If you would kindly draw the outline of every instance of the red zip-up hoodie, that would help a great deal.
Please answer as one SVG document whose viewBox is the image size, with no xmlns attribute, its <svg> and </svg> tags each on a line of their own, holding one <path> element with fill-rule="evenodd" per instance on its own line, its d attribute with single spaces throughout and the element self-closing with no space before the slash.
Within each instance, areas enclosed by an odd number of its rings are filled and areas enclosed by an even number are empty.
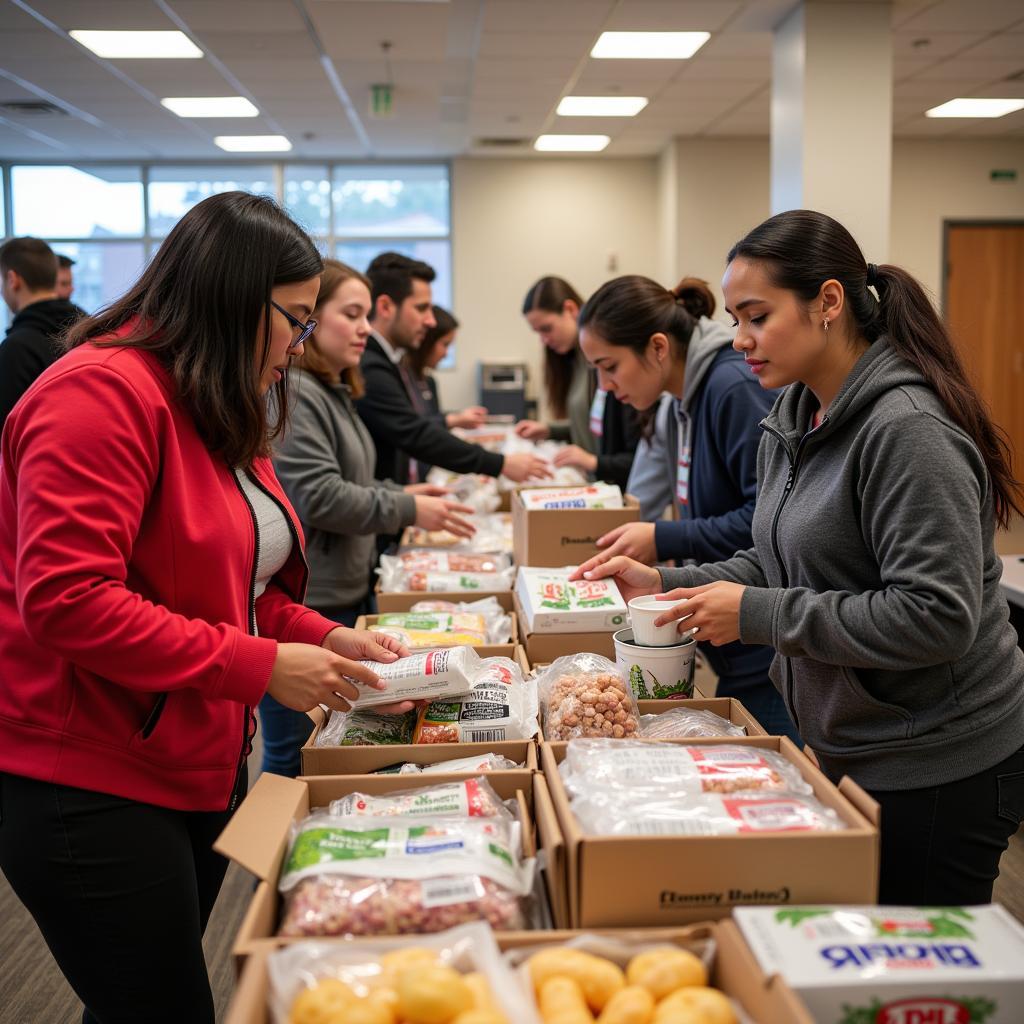
<svg viewBox="0 0 1024 1024">
<path fill-rule="evenodd" d="M 44 372 L 9 415 L 0 446 L 0 770 L 183 810 L 225 810 L 247 745 L 251 709 L 265 693 L 279 641 L 319 644 L 336 624 L 301 605 L 307 578 L 299 523 L 266 458 L 256 460 L 251 476 L 285 511 L 294 539 L 288 561 L 253 604 L 257 525 L 233 469 L 206 449 L 187 410 L 175 399 L 172 380 L 154 356 L 136 348 L 79 346 Z"/>
</svg>

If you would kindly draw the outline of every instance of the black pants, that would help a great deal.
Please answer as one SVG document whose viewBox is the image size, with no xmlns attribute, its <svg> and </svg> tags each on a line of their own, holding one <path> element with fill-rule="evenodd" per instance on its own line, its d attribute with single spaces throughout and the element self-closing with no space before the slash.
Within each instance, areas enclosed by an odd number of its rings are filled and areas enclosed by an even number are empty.
<svg viewBox="0 0 1024 1024">
<path fill-rule="evenodd" d="M 990 902 L 1001 856 L 1024 817 L 1024 747 L 996 766 L 957 782 L 917 790 L 876 792 L 870 794 L 881 806 L 881 863 L 879 903 L 894 905 L 970 905 Z"/>
<path fill-rule="evenodd" d="M 82 1024 L 214 1024 L 214 1007 L 201 939 L 226 871 L 227 861 L 211 847 L 230 816 L 229 812 L 181 812 L 85 790 L 0 773 L 0 867 L 37 924 L 60 969 L 85 1006 Z M 244 772 L 239 784 L 244 794 Z"/>
</svg>

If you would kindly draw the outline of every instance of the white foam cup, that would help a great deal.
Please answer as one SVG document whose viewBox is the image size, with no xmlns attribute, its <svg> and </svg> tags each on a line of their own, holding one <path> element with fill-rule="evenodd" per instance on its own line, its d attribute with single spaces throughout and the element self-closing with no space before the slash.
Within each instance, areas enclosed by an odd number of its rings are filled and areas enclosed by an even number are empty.
<svg viewBox="0 0 1024 1024">
<path fill-rule="evenodd" d="M 635 643 L 645 646 L 663 647 L 678 643 L 684 638 L 678 632 L 679 620 L 674 620 L 667 624 L 655 626 L 655 620 L 680 602 L 661 601 L 654 595 L 635 597 L 628 603 L 630 619 Z"/>
</svg>

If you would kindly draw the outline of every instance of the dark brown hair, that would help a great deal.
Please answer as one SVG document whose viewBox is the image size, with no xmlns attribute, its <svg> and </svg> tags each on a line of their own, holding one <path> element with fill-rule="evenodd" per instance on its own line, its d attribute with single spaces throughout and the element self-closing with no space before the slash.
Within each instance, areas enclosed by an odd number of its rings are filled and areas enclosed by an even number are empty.
<svg viewBox="0 0 1024 1024">
<path fill-rule="evenodd" d="M 545 346 L 544 357 L 544 381 L 548 405 L 552 416 L 557 419 L 563 419 L 567 414 L 567 405 L 573 370 L 577 357 L 575 349 L 563 355 Z M 564 312 L 565 301 L 572 301 L 579 309 L 583 304 L 582 298 L 568 282 L 557 276 L 547 276 L 538 280 L 528 291 L 522 306 L 523 315 L 538 310 L 560 315 Z"/>
<path fill-rule="evenodd" d="M 5 275 L 9 270 L 13 270 L 24 280 L 27 287 L 34 292 L 55 289 L 59 261 L 46 241 L 27 236 L 11 239 L 0 247 L 0 274 Z"/>
<path fill-rule="evenodd" d="M 234 190 L 207 198 L 195 206 L 175 225 L 138 281 L 124 296 L 96 314 L 77 322 L 66 337 L 68 349 L 86 343 L 137 347 L 154 353 L 172 375 L 178 400 L 188 409 L 208 450 L 235 466 L 248 466 L 256 456 L 269 454 L 270 441 L 280 433 L 287 419 L 287 392 L 283 381 L 275 386 L 272 403 L 260 391 L 260 377 L 270 357 L 271 292 L 275 286 L 305 281 L 320 275 L 323 261 L 306 233 L 270 198 Z M 108 336 L 123 328 L 123 336 L 113 339 Z"/>
<path fill-rule="evenodd" d="M 365 395 L 365 382 L 358 366 L 344 369 L 339 376 L 334 372 L 321 354 L 315 331 L 304 344 L 304 353 L 297 361 L 298 366 L 308 371 L 327 384 L 342 383 L 348 386 L 353 398 L 357 399 Z M 313 318 L 317 319 L 323 306 L 345 281 L 352 279 L 360 280 L 369 290 L 371 286 L 368 278 L 350 266 L 334 259 L 325 259 Z"/>
<path fill-rule="evenodd" d="M 434 281 L 436 273 L 433 267 L 426 263 L 396 252 L 388 251 L 378 254 L 367 267 L 366 275 L 371 283 L 371 296 L 372 306 L 370 314 L 371 321 L 375 318 L 377 301 L 381 295 L 387 295 L 398 307 L 411 295 L 413 288 L 413 280 L 420 280 L 428 284 Z"/>
<path fill-rule="evenodd" d="M 442 307 L 434 305 L 432 311 L 436 325 L 428 329 L 420 345 L 404 353 L 404 361 L 415 378 L 422 379 L 425 375 L 427 367 L 427 358 L 438 341 L 453 332 L 459 327 L 459 323 L 453 315 Z"/>
<path fill-rule="evenodd" d="M 1013 510 L 1023 513 L 1021 486 L 1012 475 L 1010 447 L 1004 431 L 992 422 L 982 398 L 970 382 L 953 341 L 921 285 L 906 271 L 890 264 L 872 268 L 877 301 L 868 284 L 868 268 L 863 253 L 849 231 L 833 218 L 813 210 L 792 210 L 766 220 L 737 243 L 728 254 L 728 262 L 739 257 L 763 264 L 772 285 L 795 293 L 805 303 L 816 298 L 824 281 L 835 279 L 842 285 L 856 329 L 870 344 L 885 334 L 895 352 L 918 370 L 938 396 L 951 419 L 971 438 L 985 461 L 991 481 L 997 522 L 1005 529 Z"/>
</svg>

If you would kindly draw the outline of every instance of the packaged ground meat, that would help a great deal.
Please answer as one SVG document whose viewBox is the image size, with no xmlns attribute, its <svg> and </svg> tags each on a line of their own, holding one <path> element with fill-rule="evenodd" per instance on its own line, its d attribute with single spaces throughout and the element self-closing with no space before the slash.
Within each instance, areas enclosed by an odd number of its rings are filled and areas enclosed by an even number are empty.
<svg viewBox="0 0 1024 1024">
<path fill-rule="evenodd" d="M 697 710 L 681 707 L 655 715 L 642 715 L 640 719 L 640 736 L 645 739 L 681 739 L 711 737 L 737 737 L 746 735 L 746 729 L 742 726 L 734 725 L 722 717 L 706 710 Z"/>
<path fill-rule="evenodd" d="M 502 817 L 511 820 L 513 816 L 504 806 L 500 798 L 486 779 L 480 777 L 463 781 L 416 788 L 383 795 L 373 795 L 356 792 L 330 802 L 329 813 L 338 816 L 373 817 L 459 817 L 488 818 Z"/>
<path fill-rule="evenodd" d="M 315 747 L 362 746 L 411 743 L 418 713 L 414 710 L 402 715 L 386 714 L 369 710 L 354 710 L 347 712 L 332 711 L 326 724 L 314 741 Z"/>
<path fill-rule="evenodd" d="M 387 684 L 386 689 L 380 690 L 352 681 L 359 691 L 359 697 L 350 703 L 358 709 L 407 700 L 420 700 L 459 696 L 470 692 L 481 668 L 481 660 L 472 648 L 463 646 L 430 651 L 411 655 L 391 663 L 361 662 L 369 667 Z"/>
<path fill-rule="evenodd" d="M 550 741 L 567 740 L 579 737 L 602 737 L 620 739 L 634 737 L 639 731 L 639 717 L 636 702 L 628 683 L 612 661 L 595 654 L 577 654 L 558 658 L 539 676 L 538 681 L 544 738 Z"/>
<path fill-rule="evenodd" d="M 471 691 L 462 697 L 432 702 L 419 712 L 413 739 L 413 743 L 490 742 L 531 739 L 537 732 L 538 701 L 536 680 L 524 680 L 518 665 L 507 658 L 489 658 L 482 661 Z"/>
<path fill-rule="evenodd" d="M 453 818 L 414 823 L 407 818 L 364 818 L 316 812 L 299 823 L 278 884 L 284 901 L 279 935 L 288 936 L 342 935 L 363 936 L 435 932 L 480 918 L 497 930 L 517 930 L 527 926 L 526 901 L 532 886 L 534 861 L 521 859 L 519 824 L 501 819 Z"/>
</svg>

